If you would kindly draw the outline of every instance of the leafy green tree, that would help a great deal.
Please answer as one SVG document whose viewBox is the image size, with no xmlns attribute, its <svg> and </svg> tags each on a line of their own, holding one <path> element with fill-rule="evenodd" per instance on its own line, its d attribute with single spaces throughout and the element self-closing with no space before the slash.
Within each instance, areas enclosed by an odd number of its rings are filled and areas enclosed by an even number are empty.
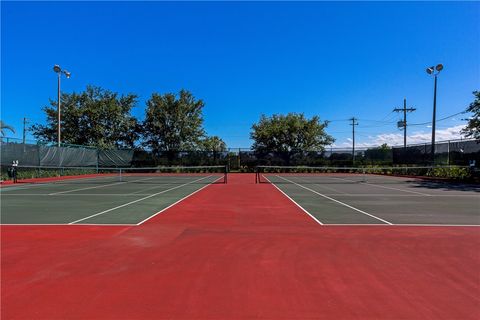
<svg viewBox="0 0 480 320">
<path fill-rule="evenodd" d="M 161 95 L 157 93 L 153 93 L 151 97 L 147 102 L 146 116 L 143 125 L 143 135 L 144 145 L 157 154 L 162 151 L 172 152 L 194 150 L 198 149 L 202 138 L 205 134 L 203 127 L 203 118 L 202 111 L 204 104 L 202 100 L 197 100 L 189 91 L 181 90 L 178 95 L 171 93 Z"/>
<path fill-rule="evenodd" d="M 469 118 L 467 125 L 461 132 L 466 135 L 466 137 L 477 139 L 480 139 L 480 91 L 474 91 L 473 93 L 475 98 L 473 102 L 469 106 L 466 111 L 474 114 Z"/>
<path fill-rule="evenodd" d="M 262 115 L 258 123 L 253 124 L 250 136 L 254 143 L 252 149 L 258 152 L 285 152 L 291 155 L 297 152 L 306 151 L 323 151 L 325 146 L 334 142 L 333 138 L 325 132 L 328 122 L 326 121 L 322 122 L 318 116 L 314 116 L 310 119 L 307 119 L 304 114 L 292 113 L 285 115 L 274 115 L 270 117 Z"/>
<path fill-rule="evenodd" d="M 86 91 L 79 93 L 63 93 L 61 97 L 61 143 L 91 146 L 107 149 L 112 148 L 132 148 L 138 139 L 140 127 L 136 118 L 129 113 L 136 106 L 137 96 L 133 94 L 122 95 L 94 86 L 87 86 Z M 51 100 L 50 105 L 43 108 L 47 118 L 47 125 L 36 124 L 31 127 L 35 137 L 41 140 L 52 142 L 57 141 L 57 101 Z"/>
<path fill-rule="evenodd" d="M 1 136 L 5 136 L 5 130 L 9 130 L 13 133 L 15 133 L 15 129 L 11 126 L 7 124 L 1 120 L 0 121 L 0 130 Z"/>
<path fill-rule="evenodd" d="M 216 136 L 211 136 L 205 138 L 201 140 L 201 150 L 206 151 L 223 152 L 227 150 L 227 148 L 226 144 L 220 137 Z"/>
</svg>

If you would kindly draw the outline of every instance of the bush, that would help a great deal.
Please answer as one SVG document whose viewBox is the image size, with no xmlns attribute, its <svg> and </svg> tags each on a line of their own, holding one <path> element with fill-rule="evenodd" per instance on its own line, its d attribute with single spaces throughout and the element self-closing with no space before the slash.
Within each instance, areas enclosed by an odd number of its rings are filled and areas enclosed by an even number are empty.
<svg viewBox="0 0 480 320">
<path fill-rule="evenodd" d="M 463 180 L 467 179 L 471 177 L 471 173 L 469 168 L 463 167 L 439 167 L 437 168 L 432 168 L 427 174 L 427 176 L 439 178 L 452 179 L 459 180 Z"/>
</svg>

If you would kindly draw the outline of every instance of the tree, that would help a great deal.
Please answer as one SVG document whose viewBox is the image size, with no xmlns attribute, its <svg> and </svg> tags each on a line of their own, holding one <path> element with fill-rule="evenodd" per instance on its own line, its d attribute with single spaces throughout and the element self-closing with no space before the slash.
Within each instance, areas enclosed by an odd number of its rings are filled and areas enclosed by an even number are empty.
<svg viewBox="0 0 480 320">
<path fill-rule="evenodd" d="M 178 95 L 171 93 L 161 95 L 157 93 L 153 93 L 151 97 L 147 102 L 146 116 L 143 125 L 143 133 L 144 145 L 157 154 L 162 151 L 172 152 L 194 150 L 198 148 L 202 138 L 205 134 L 203 127 L 203 120 L 202 111 L 204 104 L 202 100 L 196 100 L 194 96 L 189 92 L 185 90 L 181 90 Z"/>
<path fill-rule="evenodd" d="M 202 140 L 201 141 L 201 150 L 206 151 L 223 152 L 227 150 L 227 148 L 226 144 L 220 137 L 216 136 L 210 136 L 212 137 L 207 137 Z"/>
<path fill-rule="evenodd" d="M 15 133 L 15 129 L 11 126 L 7 124 L 1 120 L 0 121 L 0 130 L 1 136 L 5 136 L 5 130 L 9 130 L 13 133 Z"/>
<path fill-rule="evenodd" d="M 133 148 L 139 136 L 139 125 L 137 119 L 130 114 L 137 101 L 137 96 L 133 94 L 122 95 L 94 86 L 87 86 L 86 91 L 79 93 L 63 93 L 61 97 L 61 143 L 91 146 L 107 149 L 112 148 Z M 50 100 L 50 105 L 43 108 L 47 118 L 47 125 L 37 124 L 32 126 L 33 133 L 36 138 L 50 142 L 57 141 L 57 101 Z"/>
<path fill-rule="evenodd" d="M 469 106 L 466 111 L 474 114 L 470 119 L 469 117 L 467 125 L 461 132 L 466 135 L 466 137 L 477 139 L 480 139 L 480 91 L 474 91 L 473 94 L 475 98 L 473 102 Z"/>
<path fill-rule="evenodd" d="M 310 119 L 305 118 L 304 114 L 290 113 L 286 115 L 274 115 L 270 117 L 262 115 L 258 123 L 252 125 L 251 138 L 254 142 L 252 149 L 258 152 L 282 152 L 293 153 L 303 151 L 323 151 L 325 146 L 334 142 L 333 138 L 325 132 L 328 123 L 327 121 L 321 122 L 319 116 L 314 116 Z"/>
</svg>

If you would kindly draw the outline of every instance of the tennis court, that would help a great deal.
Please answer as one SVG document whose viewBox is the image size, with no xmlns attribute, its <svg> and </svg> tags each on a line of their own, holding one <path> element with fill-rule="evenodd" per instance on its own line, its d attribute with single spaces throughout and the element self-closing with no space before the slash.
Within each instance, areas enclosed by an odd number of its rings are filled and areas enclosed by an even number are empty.
<svg viewBox="0 0 480 320">
<path fill-rule="evenodd" d="M 420 168 L 398 168 L 399 173 L 403 171 L 403 176 L 395 175 L 395 168 L 375 169 L 361 168 L 317 168 L 297 167 L 261 167 L 255 180 L 259 183 L 271 183 L 314 218 L 319 224 L 376 224 L 399 225 L 480 225 L 480 186 L 476 184 L 464 184 L 425 178 L 414 175 Z M 389 175 L 385 173 L 388 169 Z"/>
<path fill-rule="evenodd" d="M 136 225 L 142 223 L 182 199 L 213 183 L 226 183 L 226 177 L 225 166 L 203 166 L 205 167 L 145 168 L 126 169 L 112 168 L 70 168 L 62 175 L 49 178 L 25 179 L 18 184 L 0 189 L 2 200 L 2 224 L 94 224 L 117 225 Z M 25 171 L 32 168 L 25 167 L 20 169 Z"/>
<path fill-rule="evenodd" d="M 323 168 L 322 172 L 316 171 L 307 172 L 306 168 L 274 167 L 259 167 L 255 182 L 271 184 L 320 224 L 363 225 L 480 225 L 480 186 L 473 184 L 461 184 L 421 178 L 412 175 L 398 176 L 362 170 L 335 168 Z M 98 169 L 70 168 L 62 175 L 55 178 L 27 179 L 16 185 L 0 189 L 2 200 L 2 224 L 92 224 L 115 225 L 138 225 L 192 194 L 213 183 L 227 183 L 226 166 L 205 166 L 201 167 L 151 168 L 102 168 Z"/>
<path fill-rule="evenodd" d="M 479 246 L 479 186 L 471 184 L 458 184 L 404 177 L 332 172 L 324 173 L 290 172 L 234 173 L 226 175 L 222 170 L 204 169 L 196 172 L 159 172 L 85 173 L 82 177 L 70 176 L 36 179 L 0 189 L 2 212 L 2 316 L 9 319 L 346 319 L 477 319 L 480 315 Z"/>
</svg>

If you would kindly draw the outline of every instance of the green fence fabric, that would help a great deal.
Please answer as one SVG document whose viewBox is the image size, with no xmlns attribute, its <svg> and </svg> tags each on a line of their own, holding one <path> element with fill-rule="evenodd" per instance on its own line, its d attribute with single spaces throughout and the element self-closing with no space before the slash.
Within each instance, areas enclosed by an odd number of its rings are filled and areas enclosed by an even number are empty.
<svg viewBox="0 0 480 320">
<path fill-rule="evenodd" d="M 2 166 L 9 166 L 13 160 L 19 160 L 19 165 L 30 166 L 69 167 L 138 167 L 161 166 L 199 166 L 226 165 L 232 170 L 251 171 L 258 165 L 279 166 L 335 166 L 368 165 L 419 165 L 432 164 L 430 144 L 409 145 L 405 148 L 401 147 L 395 147 L 384 150 L 380 148 L 356 148 L 354 162 L 351 149 L 345 149 L 327 148 L 323 151 L 309 151 L 299 150 L 287 152 L 257 152 L 247 149 L 230 149 L 224 152 L 204 151 L 164 151 L 153 153 L 147 150 L 135 149 L 111 150 L 101 150 L 90 147 L 74 146 L 64 146 L 60 147 L 42 144 L 21 143 L 21 140 L 3 138 L 0 142 L 0 162 Z M 442 165 L 469 165 L 473 159 L 480 167 L 480 140 L 457 140 L 453 141 L 440 142 L 435 145 L 435 164 Z"/>
</svg>

